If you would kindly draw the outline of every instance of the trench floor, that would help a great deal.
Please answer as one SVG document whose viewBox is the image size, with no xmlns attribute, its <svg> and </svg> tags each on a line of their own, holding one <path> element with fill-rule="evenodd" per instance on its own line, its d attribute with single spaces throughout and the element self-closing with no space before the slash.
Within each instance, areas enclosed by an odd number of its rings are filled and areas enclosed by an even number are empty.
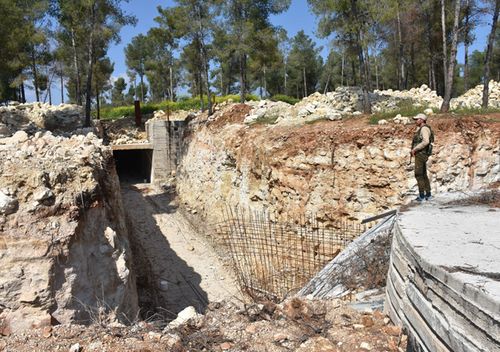
<svg viewBox="0 0 500 352">
<path fill-rule="evenodd" d="M 147 299 L 150 306 L 159 306 L 173 318 L 183 309 L 188 306 L 194 306 L 199 312 L 203 312 L 208 303 L 228 300 L 238 304 L 242 298 L 235 277 L 229 266 L 222 261 L 205 237 L 196 230 L 179 211 L 175 196 L 164 191 L 150 184 L 122 184 L 122 192 L 123 202 L 136 249 L 135 258 L 139 252 L 140 257 L 133 260 L 138 268 L 138 293 L 149 297 L 139 297 L 139 301 Z"/>
</svg>

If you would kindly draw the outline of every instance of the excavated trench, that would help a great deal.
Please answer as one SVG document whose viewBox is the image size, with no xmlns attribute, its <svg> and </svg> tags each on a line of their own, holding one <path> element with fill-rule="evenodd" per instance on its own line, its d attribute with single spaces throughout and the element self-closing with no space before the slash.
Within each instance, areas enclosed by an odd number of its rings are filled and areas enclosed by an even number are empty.
<svg viewBox="0 0 500 352">
<path fill-rule="evenodd" d="M 148 319 L 170 320 L 175 318 L 180 311 L 189 306 L 193 306 L 200 313 L 204 312 L 210 301 L 231 300 L 240 297 L 232 273 L 222 262 L 205 238 L 186 219 L 180 212 L 175 194 L 148 183 L 134 183 L 121 181 L 121 187 L 136 275 L 138 299 L 142 317 Z"/>
<path fill-rule="evenodd" d="M 340 148 L 332 147 L 331 136 L 338 135 L 338 126 L 326 123 L 302 127 L 300 135 L 292 128 L 274 128 L 264 136 L 258 128 L 233 132 L 236 127 L 220 130 L 200 127 L 181 144 L 182 132 L 173 139 L 169 129 L 151 131 L 162 145 L 177 145 L 175 152 L 159 150 L 166 159 L 163 164 L 177 163 L 178 155 L 183 155 L 182 165 L 178 165 L 177 188 L 182 199 L 183 208 L 213 223 L 224 218 L 219 212 L 226 205 L 263 206 L 280 214 L 286 210 L 292 217 L 309 212 L 322 222 L 351 214 L 357 217 L 379 213 L 388 206 L 397 206 L 406 198 L 407 182 L 413 178 L 407 165 L 406 152 L 400 149 L 408 137 L 407 128 L 377 128 L 375 136 L 373 127 L 354 126 Z M 168 192 L 172 187 L 161 189 L 147 183 L 151 178 L 151 169 L 159 168 L 149 151 L 115 151 L 115 160 L 122 185 L 122 195 L 128 218 L 137 277 L 140 305 L 146 316 L 160 312 L 169 319 L 190 304 L 202 312 L 209 301 L 222 299 L 236 294 L 236 282 L 219 261 L 205 238 L 198 233 L 180 213 L 177 195 Z M 472 168 L 459 150 L 465 145 L 446 119 L 435 123 L 441 137 L 432 161 L 441 159 L 445 164 L 456 165 L 461 174 Z M 300 260 L 316 271 L 332 258 L 318 255 L 317 242 L 289 241 L 288 237 L 302 231 L 286 227 L 280 232 L 288 245 L 295 244 Z M 266 284 L 278 277 L 283 281 L 275 284 L 292 292 L 302 284 L 272 271 L 267 278 L 259 266 L 284 261 L 280 255 L 264 260 L 256 253 L 256 271 L 248 281 L 253 285 L 255 277 L 261 277 Z M 461 175 L 450 179 L 448 169 L 431 162 L 435 191 L 464 187 Z M 488 156 L 488 163 L 493 163 L 489 138 L 476 142 L 486 146 L 475 149 Z M 452 155 L 443 156 L 445 138 L 458 146 Z M 495 177 L 488 172 L 485 176 L 479 171 L 474 183 L 489 183 Z M 343 240 L 331 246 L 331 253 L 337 253 L 345 245 Z M 248 242 L 248 233 L 255 228 L 255 221 L 250 221 L 243 237 Z M 245 243 L 251 253 L 253 248 L 263 247 L 256 235 L 256 245 Z M 287 257 L 293 259 L 292 250 L 286 249 Z M 302 253 L 310 253 L 312 257 L 309 261 Z M 352 168 L 359 171 L 353 179 Z M 261 221 L 257 227 L 269 227 Z M 313 226 L 314 231 L 323 227 Z M 153 138 L 153 149 L 157 147 Z M 284 269 L 290 271 L 286 263 Z"/>
</svg>

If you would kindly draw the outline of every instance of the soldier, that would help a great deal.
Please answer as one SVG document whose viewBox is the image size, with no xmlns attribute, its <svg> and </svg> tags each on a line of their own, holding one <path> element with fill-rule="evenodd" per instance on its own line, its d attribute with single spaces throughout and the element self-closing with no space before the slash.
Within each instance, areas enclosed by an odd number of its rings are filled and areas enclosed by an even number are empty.
<svg viewBox="0 0 500 352">
<path fill-rule="evenodd" d="M 413 138 L 412 144 L 411 155 L 415 157 L 415 177 L 417 182 L 419 193 L 418 197 L 415 200 L 419 202 L 431 199 L 431 189 L 429 179 L 427 173 L 427 168 L 426 164 L 428 159 L 432 152 L 432 144 L 434 141 L 434 136 L 430 126 L 427 125 L 427 115 L 420 113 L 412 118 L 416 120 L 417 130 Z"/>
</svg>

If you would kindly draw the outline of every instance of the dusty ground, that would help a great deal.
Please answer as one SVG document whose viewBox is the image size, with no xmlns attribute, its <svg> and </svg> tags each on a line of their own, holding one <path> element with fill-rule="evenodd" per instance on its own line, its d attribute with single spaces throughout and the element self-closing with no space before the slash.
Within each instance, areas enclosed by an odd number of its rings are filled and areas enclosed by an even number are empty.
<svg viewBox="0 0 500 352">
<path fill-rule="evenodd" d="M 236 301 L 242 299 L 236 285 L 234 273 L 222 262 L 203 236 L 194 229 L 180 213 L 174 195 L 149 184 L 122 185 L 122 197 L 129 221 L 129 227 L 132 232 L 134 257 L 143 259 L 136 263 L 137 269 L 140 306 L 148 308 L 151 312 L 144 312 L 146 317 L 154 313 L 164 312 L 164 318 L 175 318 L 178 312 L 189 306 L 194 306 L 198 312 L 203 312 L 208 303 L 221 300 Z"/>
</svg>

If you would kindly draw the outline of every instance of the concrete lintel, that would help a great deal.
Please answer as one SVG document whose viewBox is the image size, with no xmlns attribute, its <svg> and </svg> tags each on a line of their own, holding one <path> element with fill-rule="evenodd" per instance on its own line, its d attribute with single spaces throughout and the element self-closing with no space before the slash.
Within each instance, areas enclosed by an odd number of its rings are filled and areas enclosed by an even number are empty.
<svg viewBox="0 0 500 352">
<path fill-rule="evenodd" d="M 152 150 L 153 148 L 153 144 L 149 143 L 137 143 L 135 144 L 125 144 L 115 145 L 111 145 L 112 150 Z"/>
</svg>

